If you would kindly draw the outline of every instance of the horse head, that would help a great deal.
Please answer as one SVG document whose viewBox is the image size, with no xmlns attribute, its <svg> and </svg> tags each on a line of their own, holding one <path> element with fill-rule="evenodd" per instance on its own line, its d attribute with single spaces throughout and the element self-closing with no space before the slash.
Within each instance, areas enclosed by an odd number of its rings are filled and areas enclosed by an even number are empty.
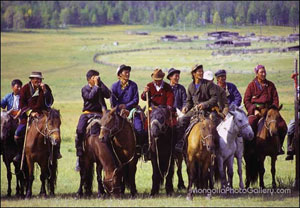
<svg viewBox="0 0 300 208">
<path fill-rule="evenodd" d="M 233 120 L 238 132 L 239 132 L 244 139 L 248 140 L 252 140 L 254 137 L 254 133 L 249 123 L 248 118 L 246 114 L 242 109 L 233 104 L 229 106 L 229 115 L 230 113 L 233 117 Z"/>
<path fill-rule="evenodd" d="M 117 107 L 114 108 L 110 110 L 111 111 L 105 110 L 103 111 L 103 115 L 101 119 L 100 120 L 101 129 L 100 131 L 99 138 L 103 138 L 109 136 L 111 136 L 113 131 L 118 128 L 119 121 L 117 116 L 116 111 Z"/>
<path fill-rule="evenodd" d="M 265 122 L 264 124 L 266 128 L 269 132 L 271 136 L 279 134 L 278 133 L 278 121 L 280 117 L 280 113 L 278 112 L 282 109 L 282 105 L 281 104 L 279 108 L 275 107 L 277 106 L 272 106 L 267 110 Z"/>
<path fill-rule="evenodd" d="M 152 109 L 151 118 L 150 116 L 151 128 L 151 136 L 154 138 L 159 137 L 159 135 L 166 133 L 168 127 L 166 122 L 169 116 L 169 112 L 167 108 L 162 106 L 157 106 L 159 107 L 153 106 Z"/>
<path fill-rule="evenodd" d="M 17 123 L 10 114 L 11 111 L 1 111 L 1 141 L 5 141 L 11 134 L 12 133 L 13 135 L 13 131 L 17 128 Z"/>
<path fill-rule="evenodd" d="M 205 146 L 208 152 L 212 152 L 215 148 L 215 143 L 213 133 L 213 127 L 214 129 L 213 121 L 210 119 L 205 118 L 204 115 L 201 114 L 200 117 L 200 123 L 199 121 L 200 127 L 200 132 L 199 132 L 203 146 Z"/>
<path fill-rule="evenodd" d="M 53 108 L 48 112 L 46 112 L 44 116 L 46 117 L 45 124 L 45 132 L 44 130 L 45 136 L 49 138 L 52 145 L 56 145 L 60 143 L 61 141 L 60 130 L 61 120 L 60 111 Z"/>
</svg>

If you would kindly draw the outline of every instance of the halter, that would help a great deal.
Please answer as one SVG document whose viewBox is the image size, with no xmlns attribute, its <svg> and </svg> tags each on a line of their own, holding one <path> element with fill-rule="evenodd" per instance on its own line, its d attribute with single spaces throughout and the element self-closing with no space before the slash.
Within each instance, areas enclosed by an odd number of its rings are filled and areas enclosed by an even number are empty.
<svg viewBox="0 0 300 208">
<path fill-rule="evenodd" d="M 205 145 L 207 148 L 207 146 L 206 142 L 208 138 L 212 138 L 214 136 L 211 134 L 206 135 L 208 136 L 203 137 L 202 135 L 201 140 L 201 141 L 204 147 Z"/>
<path fill-rule="evenodd" d="M 124 125 L 125 119 L 123 119 L 121 128 L 119 128 L 119 122 L 120 124 L 119 119 L 117 115 L 114 117 L 116 117 L 115 121 L 115 125 L 111 128 L 106 127 L 102 125 L 101 126 L 100 128 L 105 130 L 108 131 L 109 131 L 109 137 L 112 137 L 118 134 L 124 127 Z"/>
<path fill-rule="evenodd" d="M 274 119 L 267 122 L 267 118 L 264 123 L 265 128 L 269 131 L 269 132 L 272 137 L 272 133 L 270 128 L 270 124 L 273 122 L 277 123 L 276 122 L 278 121 Z"/>
<path fill-rule="evenodd" d="M 52 146 L 55 145 L 54 139 L 50 136 L 55 132 L 60 132 L 60 129 L 59 128 L 49 129 L 48 124 L 48 118 L 46 115 L 46 124 L 44 129 L 43 132 L 39 130 L 37 123 L 39 122 L 39 119 L 34 119 L 35 127 L 38 132 L 42 135 L 44 136 L 44 144 L 46 144 L 46 139 L 49 138 L 52 145 Z"/>
</svg>

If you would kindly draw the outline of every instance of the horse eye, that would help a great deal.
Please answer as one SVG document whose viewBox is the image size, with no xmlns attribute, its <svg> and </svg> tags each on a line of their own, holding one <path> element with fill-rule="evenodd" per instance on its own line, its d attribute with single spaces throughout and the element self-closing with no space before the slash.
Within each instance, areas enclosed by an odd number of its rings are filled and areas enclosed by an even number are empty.
<svg viewBox="0 0 300 208">
<path fill-rule="evenodd" d="M 241 124 L 242 120 L 241 119 L 237 121 L 239 121 Z"/>
</svg>

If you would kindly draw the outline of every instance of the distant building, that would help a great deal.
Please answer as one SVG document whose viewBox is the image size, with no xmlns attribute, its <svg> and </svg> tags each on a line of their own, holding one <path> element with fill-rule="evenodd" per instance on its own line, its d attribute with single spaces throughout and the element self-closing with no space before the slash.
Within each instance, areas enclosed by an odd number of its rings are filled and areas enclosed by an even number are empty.
<svg viewBox="0 0 300 208">
<path fill-rule="evenodd" d="M 213 32 L 207 33 L 208 36 L 218 38 L 216 39 L 220 39 L 224 37 L 238 37 L 239 35 L 239 33 L 237 32 L 221 31 L 216 31 L 218 32 Z"/>
</svg>

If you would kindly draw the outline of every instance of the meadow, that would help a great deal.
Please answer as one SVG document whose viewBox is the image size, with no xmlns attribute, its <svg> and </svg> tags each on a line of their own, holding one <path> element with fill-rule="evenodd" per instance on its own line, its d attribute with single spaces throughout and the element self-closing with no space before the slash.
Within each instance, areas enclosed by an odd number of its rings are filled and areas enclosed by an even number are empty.
<svg viewBox="0 0 300 208">
<path fill-rule="evenodd" d="M 204 70 L 210 70 L 214 72 L 222 68 L 228 71 L 227 80 L 236 84 L 243 97 L 247 84 L 254 78 L 253 68 L 259 63 L 266 66 L 267 72 L 267 79 L 271 80 L 276 86 L 279 94 L 280 102 L 283 106 L 281 113 L 288 124 L 294 115 L 294 89 L 293 82 L 290 77 L 294 67 L 294 58 L 299 57 L 299 52 L 247 54 L 224 56 L 212 56 L 213 49 L 205 49 L 205 44 L 212 42 L 204 40 L 207 32 L 215 31 L 215 27 L 209 26 L 183 31 L 173 28 L 165 29 L 144 25 L 128 26 L 116 25 L 118 26 L 88 27 L 72 27 L 60 30 L 30 29 L 13 32 L 1 32 L 1 98 L 11 91 L 10 86 L 11 79 L 20 78 L 24 84 L 29 81 L 28 77 L 32 71 L 42 71 L 44 78 L 44 82 L 50 85 L 55 99 L 53 107 L 60 110 L 62 118 L 61 134 L 62 138 L 61 150 L 63 157 L 58 164 L 58 177 L 55 198 L 39 198 L 40 183 L 39 176 L 40 171 L 36 164 L 33 188 L 33 199 L 24 201 L 13 197 L 10 199 L 5 197 L 7 189 L 5 164 L 1 160 L 1 207 L 31 206 L 94 206 L 98 207 L 117 206 L 256 206 L 299 206 L 299 193 L 294 191 L 290 194 L 254 194 L 232 195 L 213 195 L 211 199 L 207 198 L 203 195 L 196 195 L 193 202 L 185 199 L 186 191 L 177 191 L 177 176 L 173 177 L 175 192 L 172 197 L 166 197 L 163 189 L 157 198 L 150 198 L 152 168 L 150 162 L 139 161 L 137 165 L 136 183 L 139 194 L 136 199 L 129 199 L 127 190 L 125 199 L 96 199 L 97 185 L 94 179 L 94 196 L 89 199 L 75 200 L 75 194 L 79 186 L 79 173 L 74 170 L 76 158 L 74 141 L 76 127 L 82 108 L 81 88 L 86 84 L 85 74 L 90 69 L 98 69 L 102 81 L 109 87 L 117 80 L 116 73 L 116 67 L 95 63 L 93 58 L 96 53 L 114 51 L 160 47 L 160 49 L 135 52 L 115 53 L 97 57 L 99 60 L 118 65 L 124 64 L 132 66 L 131 79 L 137 83 L 140 94 L 147 83 L 151 81 L 151 71 L 157 67 L 161 68 L 165 71 L 172 67 L 182 70 L 180 83 L 187 87 L 191 81 L 190 68 L 196 64 L 204 64 Z M 292 188 L 295 172 L 295 161 L 285 161 L 285 154 L 278 157 L 276 168 L 278 184 L 280 188 Z M 273 27 L 265 26 L 261 28 L 255 27 L 217 28 L 221 30 L 227 30 L 238 32 L 242 35 L 252 32 L 266 36 L 286 36 L 294 32 L 292 27 Z M 160 37 L 167 34 L 186 35 L 191 36 L 198 35 L 200 39 L 189 43 L 159 42 Z M 251 48 L 284 47 L 300 44 L 296 43 L 253 43 Z M 267 188 L 271 188 L 270 158 L 267 158 L 265 164 L 265 184 Z M 127 30 L 138 31 L 149 31 L 149 35 L 142 36 L 126 34 Z M 235 163 L 234 182 L 234 188 L 238 188 L 238 177 Z M 183 165 L 183 175 L 186 186 L 187 184 L 186 165 Z M 141 107 L 145 106 L 145 102 L 140 101 Z M 197 47 L 202 49 L 196 50 L 190 47 Z M 150 70 L 138 70 L 145 67 Z M 11 187 L 15 187 L 15 178 Z M 113 45 L 116 41 L 119 45 Z M 286 151 L 286 141 L 284 147 Z M 258 183 L 254 186 L 258 188 Z M 15 193 L 15 188 L 11 194 Z M 245 170 L 243 174 L 245 179 Z"/>
</svg>

